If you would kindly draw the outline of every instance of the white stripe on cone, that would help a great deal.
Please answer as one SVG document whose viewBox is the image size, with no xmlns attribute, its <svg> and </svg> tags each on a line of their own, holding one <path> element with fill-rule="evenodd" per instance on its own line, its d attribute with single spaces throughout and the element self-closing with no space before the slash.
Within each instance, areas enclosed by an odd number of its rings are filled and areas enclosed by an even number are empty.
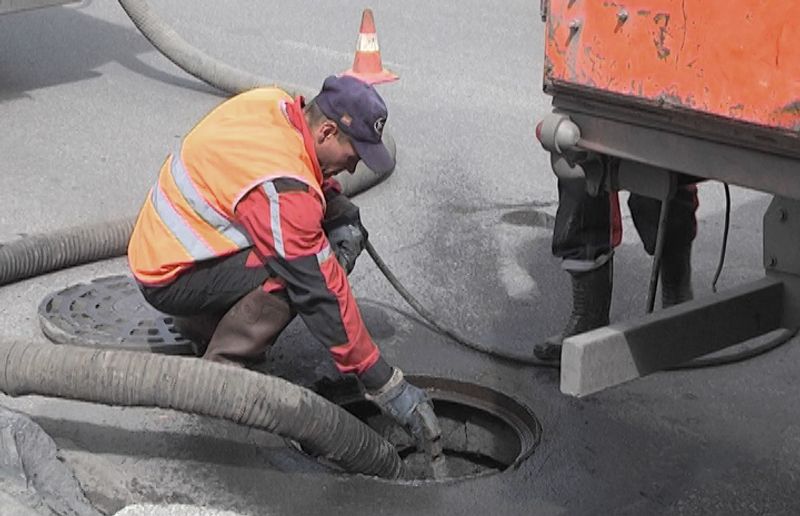
<svg viewBox="0 0 800 516">
<path fill-rule="evenodd" d="M 357 44 L 357 52 L 379 52 L 379 46 L 377 37 L 377 33 L 360 33 L 358 37 Z"/>
</svg>

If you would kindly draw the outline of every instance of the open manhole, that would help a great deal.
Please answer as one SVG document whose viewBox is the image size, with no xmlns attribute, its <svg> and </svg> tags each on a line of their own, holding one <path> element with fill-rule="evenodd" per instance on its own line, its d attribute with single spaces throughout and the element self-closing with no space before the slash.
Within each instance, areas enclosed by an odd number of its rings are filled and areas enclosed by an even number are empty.
<svg viewBox="0 0 800 516">
<path fill-rule="evenodd" d="M 542 430 L 538 420 L 532 411 L 508 396 L 486 387 L 454 380 L 434 377 L 409 375 L 407 379 L 413 384 L 426 389 L 431 398 L 443 432 L 443 444 L 449 475 L 445 481 L 495 474 L 516 467 L 533 453 L 540 442 Z M 406 432 L 379 411 L 375 405 L 361 398 L 354 397 L 337 401 L 341 406 L 364 422 L 397 447 L 399 455 L 405 462 L 414 480 L 432 480 L 429 467 L 424 454 L 418 450 Z"/>
<path fill-rule="evenodd" d="M 129 276 L 119 275 L 99 278 L 87 283 L 80 283 L 49 295 L 41 302 L 38 309 L 40 325 L 45 335 L 55 343 L 140 351 L 149 351 L 170 354 L 195 354 L 194 344 L 176 329 L 173 318 L 156 310 L 146 302 L 133 279 Z"/>
<path fill-rule="evenodd" d="M 494 474 L 515 467 L 531 455 L 539 444 L 542 430 L 537 418 L 529 409 L 510 397 L 484 386 L 443 378 L 407 375 L 410 382 L 428 391 L 443 430 L 443 445 L 451 480 Z M 57 343 L 173 354 L 196 354 L 196 346 L 177 329 L 173 318 L 154 309 L 146 302 L 132 279 L 127 276 L 110 276 L 71 286 L 46 297 L 39 306 L 40 324 L 46 336 Z M 412 440 L 405 431 L 379 412 L 376 406 L 350 388 L 327 397 L 359 418 L 396 446 L 412 475 L 416 480 L 431 480 L 424 453 L 418 452 Z"/>
</svg>

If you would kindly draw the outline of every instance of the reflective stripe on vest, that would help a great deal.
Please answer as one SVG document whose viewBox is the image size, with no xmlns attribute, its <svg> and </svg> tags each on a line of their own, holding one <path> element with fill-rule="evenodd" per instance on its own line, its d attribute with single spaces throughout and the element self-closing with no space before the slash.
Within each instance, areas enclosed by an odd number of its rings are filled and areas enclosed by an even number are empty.
<svg viewBox="0 0 800 516">
<path fill-rule="evenodd" d="M 270 218 L 275 250 L 280 258 L 285 258 L 285 252 L 284 241 L 280 221 L 280 209 L 278 193 L 271 180 L 263 184 L 263 189 L 269 201 L 270 209 Z"/>
<path fill-rule="evenodd" d="M 316 254 L 317 259 L 319 264 L 322 265 L 331 255 L 331 247 L 326 245 L 321 251 Z"/>
<path fill-rule="evenodd" d="M 173 155 L 170 164 L 170 174 L 177 187 L 180 194 L 197 215 L 210 226 L 216 229 L 221 235 L 230 240 L 240 249 L 253 245 L 244 232 L 235 227 L 234 223 L 221 215 L 209 204 L 196 188 L 184 166 L 178 149 Z M 209 259 L 217 255 L 205 240 L 200 237 L 175 209 L 158 184 L 152 189 L 151 200 L 156 211 L 159 216 L 195 261 Z"/>
<path fill-rule="evenodd" d="M 173 154 L 171 165 L 171 174 L 181 194 L 187 202 L 202 219 L 209 225 L 217 229 L 222 235 L 230 240 L 241 249 L 252 245 L 246 233 L 236 227 L 234 222 L 229 220 L 223 216 L 212 206 L 205 199 L 196 188 L 189 176 L 180 157 L 180 150 Z"/>
<path fill-rule="evenodd" d="M 185 221 L 175 209 L 164 193 L 159 184 L 156 184 L 151 191 L 151 202 L 156 212 L 176 239 L 177 239 L 193 259 L 198 261 L 214 256 L 214 252 L 203 239 L 202 240 Z"/>
<path fill-rule="evenodd" d="M 270 206 L 270 218 L 275 250 L 280 258 L 286 258 L 285 253 L 284 240 L 280 222 L 280 212 L 279 195 L 272 181 L 267 181 L 261 186 L 267 196 Z M 330 257 L 331 253 L 331 247 L 327 245 L 315 255 L 320 265 Z"/>
</svg>

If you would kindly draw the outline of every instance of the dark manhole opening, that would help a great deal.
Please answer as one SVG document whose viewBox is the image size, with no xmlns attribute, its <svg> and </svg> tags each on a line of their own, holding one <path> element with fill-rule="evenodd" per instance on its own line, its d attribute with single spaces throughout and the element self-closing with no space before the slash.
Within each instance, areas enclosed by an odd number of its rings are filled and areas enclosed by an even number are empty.
<svg viewBox="0 0 800 516">
<path fill-rule="evenodd" d="M 483 386 L 447 379 L 423 376 L 408 376 L 409 381 L 428 390 L 443 431 L 443 446 L 449 473 L 448 480 L 460 479 L 495 474 L 517 466 L 534 452 L 541 439 L 541 425 L 533 413 L 525 406 L 503 394 Z M 432 480 L 425 455 L 418 451 L 408 434 L 386 417 L 371 403 L 362 399 L 341 400 L 340 405 L 364 422 L 397 447 L 398 453 L 407 466 L 414 480 Z"/>
<path fill-rule="evenodd" d="M 483 386 L 444 378 L 408 375 L 408 380 L 429 392 L 443 430 L 443 443 L 451 480 L 494 474 L 517 466 L 534 452 L 541 438 L 541 427 L 536 417 L 528 408 L 506 395 Z M 194 344 L 178 330 L 175 319 L 157 311 L 147 304 L 132 279 L 126 276 L 111 276 L 75 285 L 47 296 L 39 305 L 39 319 L 44 332 L 53 342 L 105 348 L 192 355 L 198 353 Z M 430 479 L 424 455 L 418 452 L 409 436 L 380 413 L 374 405 L 349 390 L 326 396 L 358 417 L 394 444 L 416 479 Z"/>
</svg>

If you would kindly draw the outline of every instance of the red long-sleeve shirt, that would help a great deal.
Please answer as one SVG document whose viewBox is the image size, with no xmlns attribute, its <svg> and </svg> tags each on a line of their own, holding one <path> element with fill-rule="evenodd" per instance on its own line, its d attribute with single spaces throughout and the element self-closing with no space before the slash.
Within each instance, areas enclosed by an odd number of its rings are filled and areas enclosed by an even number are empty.
<svg viewBox="0 0 800 516">
<path fill-rule="evenodd" d="M 367 331 L 351 290 L 346 274 L 333 253 L 322 226 L 324 207 L 319 195 L 306 184 L 289 176 L 273 179 L 249 191 L 236 206 L 235 214 L 236 222 L 244 227 L 253 243 L 255 256 L 277 276 L 277 280 L 269 280 L 264 287 L 267 291 L 285 288 L 292 305 L 315 337 L 328 348 L 340 372 L 361 374 L 379 360 L 380 352 Z M 308 130 L 302 117 L 294 116 L 292 121 L 303 134 L 307 150 L 316 163 L 316 157 Z M 335 188 L 336 182 L 322 184 L 325 189 Z M 296 102 L 290 107 L 298 110 L 302 103 Z"/>
</svg>

